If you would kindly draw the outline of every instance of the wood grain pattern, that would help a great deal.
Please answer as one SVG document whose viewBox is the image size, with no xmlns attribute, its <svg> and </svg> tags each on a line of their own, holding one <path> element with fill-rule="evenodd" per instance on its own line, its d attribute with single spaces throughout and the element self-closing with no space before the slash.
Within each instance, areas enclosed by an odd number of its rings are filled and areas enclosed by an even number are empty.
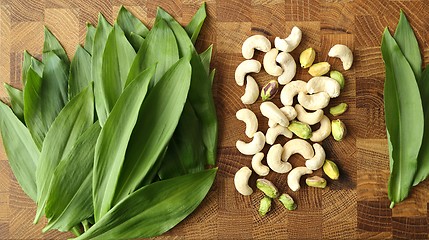
<svg viewBox="0 0 429 240">
<path fill-rule="evenodd" d="M 429 14 L 426 0 L 370 0 L 237 0 L 225 1 L 207 0 L 208 17 L 196 46 L 200 52 L 214 43 L 212 67 L 217 69 L 214 87 L 214 92 L 219 120 L 219 142 L 218 163 L 219 171 L 215 184 L 201 206 L 190 216 L 159 239 L 321 239 L 428 239 L 429 197 L 429 182 L 425 182 L 412 190 L 410 198 L 391 211 L 387 197 L 387 182 L 389 171 L 388 154 L 383 109 L 384 69 L 380 50 L 381 34 L 386 25 L 395 28 L 399 15 L 399 9 L 404 9 L 415 31 L 427 64 L 429 60 Z M 268 176 L 281 190 L 289 193 L 298 201 L 299 207 L 295 212 L 286 211 L 277 200 L 273 202 L 273 209 L 267 217 L 261 218 L 256 211 L 262 194 L 258 192 L 249 197 L 238 195 L 233 184 L 233 176 L 238 169 L 245 165 L 250 165 L 251 157 L 239 154 L 235 147 L 236 139 L 245 139 L 244 124 L 235 118 L 235 112 L 245 106 L 239 101 L 244 89 L 235 84 L 233 77 L 236 66 L 243 60 L 241 56 L 241 44 L 250 34 L 263 34 L 273 41 L 276 36 L 286 37 L 293 26 L 299 26 L 303 31 L 303 42 L 292 54 L 296 60 L 302 50 L 312 46 L 317 52 L 317 61 L 329 61 L 335 69 L 342 70 L 341 63 L 338 59 L 327 58 L 327 53 L 333 44 L 344 43 L 353 49 L 355 61 L 351 70 L 345 72 L 346 86 L 340 98 L 332 101 L 330 106 L 343 102 L 349 103 L 349 110 L 343 115 L 338 117 L 346 123 L 349 133 L 346 139 L 339 143 L 330 138 L 323 143 L 327 156 L 337 162 L 342 173 L 339 181 L 330 181 L 327 189 L 315 189 L 304 187 L 294 194 L 288 190 L 285 176 L 272 173 Z M 201 0 L 176 0 L 172 1 L 150 0 L 102 0 L 98 1 L 76 0 L 0 0 L 0 81 L 20 87 L 22 53 L 25 49 L 40 59 L 43 45 L 43 25 L 48 26 L 64 45 L 70 58 L 74 53 L 77 44 L 83 42 L 86 22 L 95 23 L 99 11 L 112 23 L 120 6 L 124 5 L 150 27 L 153 25 L 157 5 L 162 6 L 183 24 L 187 23 L 201 3 Z M 0 239 L 67 239 L 70 234 L 53 231 L 44 234 L 40 233 L 45 221 L 37 225 L 32 224 L 35 208 L 34 203 L 23 193 L 10 169 L 3 147 L 0 147 Z M 267 131 L 267 121 L 260 113 L 259 102 L 248 107 L 257 113 L 261 131 Z M 254 75 L 260 87 L 272 78 L 263 73 Z M 310 78 L 306 71 L 299 68 L 296 77 L 305 80 Z M 303 164 L 303 158 L 292 156 L 291 163 L 295 166 Z M 0 83 L 0 99 L 7 100 L 4 86 Z M 264 54 L 256 53 L 256 59 L 261 60 Z M 256 177 L 252 176 L 251 184 L 254 188 Z M 318 170 L 314 174 L 321 176 L 322 172 Z M 285 143 L 287 139 L 281 138 L 280 142 Z M 273 102 L 279 103 L 278 96 Z"/>
</svg>

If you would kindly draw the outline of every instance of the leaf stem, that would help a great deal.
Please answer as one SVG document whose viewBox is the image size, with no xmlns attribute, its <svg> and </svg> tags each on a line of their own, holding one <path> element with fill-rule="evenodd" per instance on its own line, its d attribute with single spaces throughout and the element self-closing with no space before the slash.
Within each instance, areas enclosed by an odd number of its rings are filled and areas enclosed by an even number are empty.
<svg viewBox="0 0 429 240">
<path fill-rule="evenodd" d="M 77 237 L 79 237 L 81 235 L 81 231 L 79 227 L 80 226 L 76 226 L 74 227 L 69 231 L 71 232 Z"/>
<path fill-rule="evenodd" d="M 84 220 L 83 222 L 82 220 L 82 224 L 84 228 L 84 232 L 85 232 L 90 228 L 88 220 Z"/>
</svg>

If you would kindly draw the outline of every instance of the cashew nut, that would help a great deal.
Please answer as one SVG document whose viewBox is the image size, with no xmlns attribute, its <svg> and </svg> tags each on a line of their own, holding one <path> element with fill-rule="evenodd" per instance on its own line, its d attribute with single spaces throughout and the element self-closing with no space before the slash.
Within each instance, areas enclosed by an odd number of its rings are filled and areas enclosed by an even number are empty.
<svg viewBox="0 0 429 240">
<path fill-rule="evenodd" d="M 265 144 L 265 137 L 263 133 L 259 131 L 254 134 L 253 139 L 251 142 L 247 143 L 243 142 L 244 141 L 238 140 L 236 143 L 236 147 L 242 154 L 247 155 L 253 155 L 261 151 L 263 148 Z"/>
<path fill-rule="evenodd" d="M 251 110 L 244 108 L 239 110 L 236 113 L 236 117 L 237 119 L 242 121 L 246 124 L 246 128 L 245 133 L 249 138 L 252 138 L 257 131 L 258 129 L 258 121 L 256 116 Z"/>
<path fill-rule="evenodd" d="M 268 175 L 270 170 L 269 167 L 261 163 L 264 157 L 264 153 L 260 152 L 259 152 L 252 157 L 252 161 L 251 164 L 254 171 L 260 176 L 264 176 Z"/>
<path fill-rule="evenodd" d="M 338 97 L 340 94 L 341 85 L 335 80 L 329 77 L 322 76 L 320 77 L 314 77 L 308 81 L 306 87 L 309 94 L 319 93 L 320 92 L 325 92 L 332 98 Z"/>
<path fill-rule="evenodd" d="M 289 125 L 289 121 L 287 118 L 275 104 L 271 102 L 267 101 L 265 102 L 263 102 L 260 106 L 261 114 L 269 119 L 270 119 L 284 127 L 286 127 Z"/>
<path fill-rule="evenodd" d="M 317 94 L 308 95 L 302 92 L 301 91 L 298 95 L 298 101 L 305 109 L 312 110 L 317 110 L 325 108 L 329 103 L 330 99 L 329 95 L 327 93 L 323 92 L 315 93 Z"/>
<path fill-rule="evenodd" d="M 267 157 L 267 162 L 269 167 L 274 171 L 278 173 L 285 173 L 289 172 L 292 168 L 292 166 L 289 162 L 281 160 L 282 152 L 283 152 L 283 148 L 280 144 L 276 144 L 271 147 L 268 152 Z"/>
<path fill-rule="evenodd" d="M 287 180 L 287 182 L 289 187 L 292 191 L 296 191 L 300 189 L 300 177 L 306 174 L 312 174 L 312 170 L 309 169 L 305 167 L 297 167 L 293 169 L 292 169 L 288 175 Z"/>
<path fill-rule="evenodd" d="M 277 126 L 269 128 L 266 133 L 266 143 L 272 145 L 273 145 L 279 135 L 282 135 L 286 137 L 287 138 L 291 139 L 293 135 L 291 131 L 287 129 L 287 128 L 280 125 L 277 125 Z"/>
<path fill-rule="evenodd" d="M 278 50 L 274 48 L 273 48 L 264 55 L 263 61 L 263 65 L 265 70 L 269 75 L 276 76 L 280 76 L 283 72 L 283 71 L 282 67 L 278 66 L 276 63 L 276 59 L 278 55 Z"/>
<path fill-rule="evenodd" d="M 246 79 L 247 83 L 246 84 L 245 93 L 241 98 L 241 102 L 242 100 L 243 104 L 253 104 L 258 99 L 259 93 L 259 88 L 254 78 L 250 76 L 247 76 Z"/>
<path fill-rule="evenodd" d="M 261 68 L 261 64 L 259 61 L 251 59 L 252 60 L 246 60 L 239 64 L 235 72 L 235 78 L 236 82 L 239 86 L 243 86 L 245 77 L 248 73 L 259 73 L 259 72 Z"/>
<path fill-rule="evenodd" d="M 288 161 L 289 158 L 294 154 L 300 154 L 303 158 L 308 159 L 310 159 L 314 157 L 314 152 L 312 147 L 307 141 L 300 139 L 293 139 L 291 140 L 290 140 L 285 144 L 283 148 L 284 148 L 281 159 L 284 161 Z"/>
<path fill-rule="evenodd" d="M 313 146 L 315 153 L 315 154 L 313 158 L 309 159 L 305 162 L 305 166 L 309 169 L 314 171 L 317 170 L 322 167 L 325 161 L 326 156 L 325 152 L 323 148 L 319 143 L 314 143 Z"/>
<path fill-rule="evenodd" d="M 255 49 L 264 52 L 268 52 L 271 48 L 271 43 L 265 36 L 261 35 L 253 35 L 245 40 L 242 46 L 242 54 L 245 59 L 250 59 L 253 57 Z"/>
<path fill-rule="evenodd" d="M 284 85 L 290 82 L 294 77 L 296 73 L 296 63 L 291 54 L 290 54 L 286 52 L 282 52 L 277 55 L 276 60 L 282 68 L 283 72 L 278 78 L 278 80 L 279 84 Z"/>
<path fill-rule="evenodd" d="M 237 171 L 234 177 L 234 184 L 237 191 L 241 194 L 247 196 L 247 195 L 251 195 L 253 192 L 253 190 L 248 184 L 249 179 L 252 173 L 252 171 L 247 167 L 243 167 Z"/>
<path fill-rule="evenodd" d="M 296 104 L 295 107 L 295 108 L 297 115 L 297 119 L 302 122 L 311 125 L 313 125 L 319 122 L 323 118 L 324 114 L 323 110 L 320 109 L 313 112 L 307 112 L 300 104 Z"/>
<path fill-rule="evenodd" d="M 331 131 L 331 122 L 327 116 L 323 116 L 323 117 L 320 122 L 320 127 L 318 130 L 314 131 L 311 138 L 309 139 L 313 142 L 320 142 L 322 141 L 330 135 Z"/>
<path fill-rule="evenodd" d="M 306 92 L 306 85 L 307 83 L 301 80 L 294 80 L 296 81 L 292 81 L 284 86 L 281 92 L 280 97 L 282 104 L 286 106 L 291 106 L 293 103 L 293 98 L 300 92 Z"/>
<path fill-rule="evenodd" d="M 290 52 L 292 51 L 300 44 L 302 36 L 302 32 L 301 31 L 298 27 L 294 26 L 291 31 L 290 35 L 287 38 L 283 39 L 282 39 L 278 37 L 275 38 L 275 47 L 279 50 L 285 52 Z"/>
<path fill-rule="evenodd" d="M 285 106 L 281 108 L 280 109 L 280 110 L 287 118 L 290 121 L 296 118 L 297 117 L 297 113 L 294 107 L 290 106 Z M 268 125 L 271 128 L 277 126 L 278 123 L 270 119 L 269 118 Z"/>
<path fill-rule="evenodd" d="M 338 57 L 342 61 L 344 70 L 348 70 L 351 68 L 353 61 L 353 54 L 351 50 L 346 46 L 341 44 L 335 44 L 330 50 L 328 54 L 329 57 Z"/>
</svg>

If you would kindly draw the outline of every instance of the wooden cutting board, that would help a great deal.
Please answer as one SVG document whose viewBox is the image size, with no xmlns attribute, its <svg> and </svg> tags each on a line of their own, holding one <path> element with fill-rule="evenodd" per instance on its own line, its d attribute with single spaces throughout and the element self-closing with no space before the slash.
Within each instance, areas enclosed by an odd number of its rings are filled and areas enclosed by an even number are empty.
<svg viewBox="0 0 429 240">
<path fill-rule="evenodd" d="M 429 183 L 425 182 L 414 188 L 409 199 L 390 210 L 387 195 L 387 184 L 389 165 L 383 109 L 383 93 L 384 71 L 380 50 L 381 35 L 385 26 L 396 27 L 400 9 L 404 10 L 415 30 L 427 64 L 429 59 L 429 18 L 427 1 L 339 0 L 285 0 L 221 1 L 207 0 L 208 16 L 197 45 L 200 52 L 213 43 L 214 49 L 212 68 L 216 68 L 214 91 L 219 121 L 218 175 L 214 186 L 202 204 L 191 216 L 160 238 L 208 239 L 213 238 L 247 239 L 251 238 L 272 239 L 336 239 L 401 238 L 405 239 L 428 238 L 428 217 Z M 235 148 L 235 140 L 245 139 L 244 124 L 235 119 L 235 112 L 245 106 L 239 100 L 245 89 L 236 85 L 234 79 L 235 68 L 243 59 L 241 55 L 241 44 L 249 35 L 262 34 L 272 40 L 277 36 L 286 37 L 293 26 L 299 26 L 303 31 L 302 44 L 292 53 L 296 60 L 302 50 L 312 46 L 317 52 L 316 61 L 329 61 L 335 69 L 342 71 L 346 78 L 346 86 L 339 98 L 332 100 L 330 105 L 346 102 L 350 109 L 340 117 L 347 126 L 349 134 L 343 142 L 335 142 L 331 137 L 323 142 L 328 158 L 337 162 L 342 175 L 338 181 L 329 181 L 327 189 L 304 188 L 293 194 L 287 187 L 285 175 L 271 173 L 268 177 L 283 191 L 288 191 L 296 200 L 299 206 L 295 212 L 287 211 L 276 201 L 271 212 L 264 218 L 258 217 L 257 208 L 262 195 L 259 191 L 249 197 L 240 196 L 234 189 L 233 178 L 236 171 L 243 166 L 250 166 L 250 157 L 241 155 Z M 112 22 L 121 4 L 125 5 L 147 25 L 152 26 L 158 5 L 162 6 L 183 24 L 188 22 L 201 3 L 195 0 L 160 1 L 116 0 L 93 1 L 81 0 L 0 0 L 0 81 L 20 87 L 20 73 L 23 49 L 40 58 L 43 44 L 43 25 L 47 26 L 59 39 L 71 58 L 77 45 L 83 42 L 86 22 L 96 23 L 97 13 L 101 12 Z M 13 176 L 2 146 L 0 152 L 0 239 L 40 239 L 44 238 L 63 239 L 72 235 L 57 232 L 41 233 L 44 224 L 32 225 L 36 206 L 22 191 Z M 339 60 L 326 57 L 329 50 L 335 43 L 343 43 L 353 49 L 355 59 L 352 69 L 344 72 Z M 248 107 L 257 113 L 261 131 L 267 130 L 267 120 L 259 113 L 259 102 Z M 273 78 L 264 73 L 254 75 L 260 86 Z M 310 78 L 306 71 L 298 69 L 296 78 L 306 80 Z M 295 156 L 291 161 L 294 166 L 302 165 L 304 160 Z M 0 98 L 7 100 L 3 85 L 0 86 Z M 258 53 L 256 57 L 261 60 L 262 54 Z M 252 177 L 252 187 L 257 177 Z M 320 169 L 314 175 L 322 175 Z M 278 97 L 273 102 L 280 104 Z"/>
</svg>

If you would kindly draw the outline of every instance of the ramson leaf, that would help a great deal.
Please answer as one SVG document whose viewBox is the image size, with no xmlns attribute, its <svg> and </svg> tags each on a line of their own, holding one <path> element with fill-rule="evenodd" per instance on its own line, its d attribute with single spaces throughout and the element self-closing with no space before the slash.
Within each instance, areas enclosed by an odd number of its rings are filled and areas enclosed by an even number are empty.
<svg viewBox="0 0 429 240">
<path fill-rule="evenodd" d="M 206 14 L 206 8 L 205 10 L 206 5 L 205 2 L 204 2 L 195 14 L 192 19 L 189 23 L 185 28 L 186 31 L 191 40 L 194 45 L 199 35 L 201 29 L 203 25 L 205 19 L 207 15 Z"/>
<path fill-rule="evenodd" d="M 77 95 L 92 82 L 91 79 L 91 56 L 85 49 L 78 45 L 77 49 L 71 63 L 70 68 L 70 73 L 68 81 L 68 89 L 69 99 L 71 99 Z"/>
<path fill-rule="evenodd" d="M 117 20 L 116 20 L 118 24 L 124 32 L 126 37 L 130 42 L 133 46 L 136 51 L 139 49 L 141 44 L 137 41 L 131 37 L 131 33 L 133 33 L 144 38 L 148 35 L 149 31 L 149 29 L 137 18 L 124 7 L 122 5 L 118 13 Z"/>
<path fill-rule="evenodd" d="M 6 83 L 4 84 L 6 91 L 7 91 L 10 98 L 12 109 L 15 115 L 24 123 L 24 102 L 23 91 L 19 89 L 13 87 Z"/>
<path fill-rule="evenodd" d="M 86 24 L 87 29 L 86 34 L 84 46 L 85 50 L 91 55 L 92 55 L 92 51 L 93 47 L 95 34 L 96 32 L 96 28 L 92 25 L 89 23 Z"/>
</svg>

